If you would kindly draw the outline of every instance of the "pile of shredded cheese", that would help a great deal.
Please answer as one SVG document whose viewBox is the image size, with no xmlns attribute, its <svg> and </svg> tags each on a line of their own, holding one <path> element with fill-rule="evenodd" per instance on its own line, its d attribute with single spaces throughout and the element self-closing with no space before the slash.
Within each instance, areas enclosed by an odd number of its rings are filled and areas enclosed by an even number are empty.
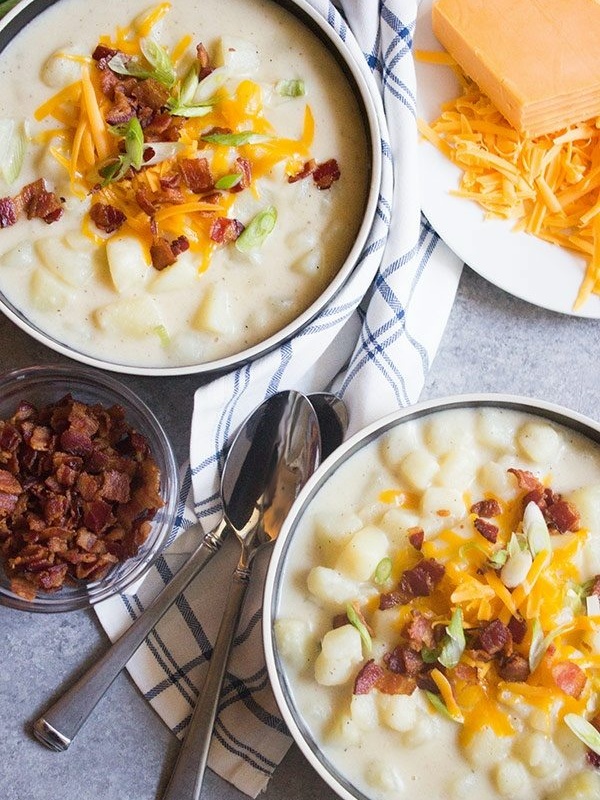
<svg viewBox="0 0 600 800">
<path fill-rule="evenodd" d="M 474 83 L 464 75 L 452 57 L 444 53 L 419 51 L 414 55 L 422 61 L 449 66 L 455 71 L 462 86 L 462 95 L 442 105 L 440 116 L 434 122 L 418 121 L 419 133 L 463 170 L 459 187 L 453 194 L 473 200 L 483 207 L 489 217 L 516 219 L 516 230 L 525 231 L 583 256 L 586 263 L 585 274 L 573 306 L 575 310 L 580 309 L 592 293 L 600 293 L 600 119 L 591 119 L 552 135 L 528 138 L 515 130 Z"/>
<path fill-rule="evenodd" d="M 314 137 L 314 119 L 309 105 L 305 106 L 303 127 L 297 140 L 279 136 L 266 117 L 262 86 L 252 80 L 242 79 L 231 93 L 224 86 L 216 90 L 210 112 L 199 118 L 184 118 L 180 130 L 178 155 L 151 166 L 145 166 L 133 176 L 98 188 L 98 165 L 119 154 L 119 140 L 111 133 L 105 117 L 112 103 L 100 89 L 100 74 L 91 56 L 64 55 L 81 63 L 81 78 L 58 92 L 39 107 L 34 114 L 37 121 L 53 120 L 56 124 L 38 134 L 36 139 L 39 144 L 50 143 L 50 153 L 69 173 L 71 192 L 82 200 L 93 190 L 95 198 L 118 209 L 127 217 L 124 226 L 149 249 L 153 236 L 147 214 L 140 209 L 135 200 L 136 192 L 144 185 L 152 192 L 160 187 L 160 178 L 172 172 L 178 160 L 195 158 L 201 153 L 210 157 L 212 173 L 216 179 L 231 172 L 237 156 L 243 158 L 250 164 L 252 180 L 249 190 L 258 196 L 257 180 L 269 173 L 276 164 L 283 163 L 286 176 L 295 175 L 310 157 L 310 150 Z M 216 203 L 203 202 L 190 193 L 189 201 L 161 208 L 154 217 L 161 230 L 175 237 L 185 235 L 192 250 L 200 255 L 200 269 L 206 269 L 216 245 L 210 238 L 210 225 L 215 216 L 229 216 L 235 195 L 224 192 Z M 118 28 L 114 34 L 100 36 L 99 43 L 133 57 L 142 57 L 140 41 L 151 34 L 153 27 L 170 9 L 170 3 L 162 3 L 128 26 Z M 264 137 L 264 141 L 231 146 L 199 140 L 203 132 L 215 128 L 224 128 L 234 132 L 251 131 Z M 175 70 L 180 65 L 192 43 L 191 37 L 185 34 L 168 55 Z M 99 245 L 105 240 L 86 217 L 83 231 Z"/>
<path fill-rule="evenodd" d="M 461 742 L 468 743 L 476 732 L 488 725 L 497 736 L 509 736 L 515 733 L 510 710 L 524 703 L 542 712 L 549 721 L 562 719 L 568 714 L 583 715 L 600 690 L 600 657 L 591 651 L 585 635 L 598 629 L 600 617 L 587 614 L 576 564 L 590 532 L 585 529 L 554 536 L 551 551 L 541 550 L 533 559 L 525 580 L 512 590 L 505 586 L 493 564 L 493 554 L 507 547 L 514 531 L 521 529 L 522 499 L 521 495 L 512 503 L 501 502 L 502 513 L 494 519 L 499 529 L 497 542 L 493 544 L 477 533 L 465 537 L 465 532 L 448 528 L 434 538 L 424 542 L 420 553 L 408 543 L 395 554 L 390 583 L 396 583 L 405 570 L 413 568 L 421 558 L 432 558 L 444 565 L 446 574 L 430 596 L 415 598 L 399 608 L 398 630 L 410 621 L 414 611 L 434 615 L 439 624 L 447 624 L 458 608 L 461 612 L 464 630 L 476 632 L 485 623 L 498 619 L 506 626 L 512 617 L 522 618 L 527 625 L 527 632 L 515 651 L 531 661 L 533 649 L 537 652 L 532 670 L 526 681 L 511 682 L 501 679 L 493 659 L 478 658 L 475 651 L 464 650 L 459 663 L 476 669 L 477 683 L 465 680 L 459 670 L 448 669 L 446 675 L 436 668 L 431 672 L 448 715 L 461 725 Z M 586 678 L 582 692 L 570 694 L 558 685 L 553 671 L 566 664 L 576 665 Z M 398 502 L 404 507 L 410 507 L 410 499 L 402 494 Z M 390 502 L 389 493 L 383 493 L 379 500 Z M 471 512 L 469 519 L 472 523 L 477 516 Z"/>
</svg>

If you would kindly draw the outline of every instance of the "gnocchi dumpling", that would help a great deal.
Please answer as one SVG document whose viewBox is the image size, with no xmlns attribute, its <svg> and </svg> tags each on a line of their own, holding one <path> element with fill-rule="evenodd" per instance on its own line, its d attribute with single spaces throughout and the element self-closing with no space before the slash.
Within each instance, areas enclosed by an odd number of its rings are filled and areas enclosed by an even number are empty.
<svg viewBox="0 0 600 800">
<path fill-rule="evenodd" d="M 529 459 L 534 462 L 545 463 L 551 462 L 556 456 L 559 450 L 561 443 L 560 437 L 555 429 L 548 423 L 536 421 L 531 421 L 523 424 L 517 432 L 517 441 L 520 451 Z"/>
<path fill-rule="evenodd" d="M 437 459 L 430 453 L 423 449 L 419 449 L 410 452 L 401 460 L 399 467 L 399 473 L 408 483 L 411 488 L 419 490 L 423 490 L 429 485 L 439 469 L 439 465 Z"/>
<path fill-rule="evenodd" d="M 359 632 L 354 626 L 347 624 L 329 631 L 324 636 L 321 642 L 321 651 L 315 661 L 314 667 L 315 681 L 324 686 L 331 686 L 343 684 L 349 681 L 355 674 L 357 665 L 362 661 L 362 642 Z"/>
<path fill-rule="evenodd" d="M 347 576 L 358 581 L 365 581 L 371 578 L 379 562 L 387 555 L 389 544 L 387 537 L 381 529 L 374 526 L 366 526 L 354 534 L 350 540 L 342 549 L 335 563 L 335 569 Z"/>
</svg>

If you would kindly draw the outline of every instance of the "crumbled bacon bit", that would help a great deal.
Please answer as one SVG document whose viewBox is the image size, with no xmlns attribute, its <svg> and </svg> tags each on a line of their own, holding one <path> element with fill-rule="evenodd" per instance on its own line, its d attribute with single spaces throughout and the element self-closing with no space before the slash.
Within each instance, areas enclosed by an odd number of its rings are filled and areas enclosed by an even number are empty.
<svg viewBox="0 0 600 800">
<path fill-rule="evenodd" d="M 474 520 L 473 524 L 476 530 L 487 540 L 492 543 L 496 543 L 499 531 L 499 527 L 483 518 L 478 517 Z"/>
<path fill-rule="evenodd" d="M 412 618 L 405 627 L 404 632 L 412 648 L 419 652 L 423 647 L 432 648 L 436 642 L 435 632 L 431 616 L 418 611 L 412 610 Z"/>
<path fill-rule="evenodd" d="M 200 81 L 213 71 L 211 65 L 209 54 L 203 43 L 199 43 L 196 48 L 197 59 L 200 66 L 199 77 Z"/>
<path fill-rule="evenodd" d="M 561 533 L 569 531 L 577 531 L 580 526 L 580 519 L 579 514 L 575 507 L 568 501 L 559 498 L 548 506 L 544 515 L 547 521 Z"/>
<path fill-rule="evenodd" d="M 366 694 L 377 684 L 378 680 L 384 676 L 384 672 L 383 668 L 375 664 L 374 660 L 370 659 L 364 664 L 357 675 L 355 680 L 353 692 L 355 695 Z"/>
<path fill-rule="evenodd" d="M 478 644 L 480 648 L 490 655 L 495 655 L 512 647 L 512 638 L 509 629 L 498 619 L 494 619 L 487 623 L 480 631 L 478 637 Z"/>
<path fill-rule="evenodd" d="M 0 228 L 5 228 L 11 226 L 17 222 L 17 210 L 14 202 L 11 197 L 0 198 Z"/>
<path fill-rule="evenodd" d="M 113 103 L 105 115 L 106 122 L 111 125 L 118 125 L 128 122 L 136 116 L 136 108 L 134 103 L 125 93 L 121 85 L 117 83 L 113 88 Z"/>
<path fill-rule="evenodd" d="M 126 220 L 126 215 L 119 209 L 109 204 L 99 202 L 92 205 L 89 213 L 92 220 L 99 229 L 107 233 L 111 233 L 117 230 L 123 225 Z"/>
<path fill-rule="evenodd" d="M 239 220 L 223 217 L 218 217 L 213 220 L 210 230 L 210 239 L 220 244 L 228 243 L 236 240 L 244 230 L 244 226 Z"/>
<path fill-rule="evenodd" d="M 476 514 L 479 517 L 488 518 L 498 516 L 501 512 L 501 508 L 499 502 L 495 499 L 484 499 L 473 504 L 470 509 L 470 513 Z"/>
<path fill-rule="evenodd" d="M 178 165 L 185 184 L 193 193 L 198 194 L 211 190 L 214 186 L 214 182 L 207 158 L 198 158 L 186 159 L 188 158 L 179 160 Z"/>
<path fill-rule="evenodd" d="M 153 266 L 156 270 L 160 271 L 176 262 L 176 256 L 171 245 L 167 239 L 163 237 L 155 237 L 150 247 L 150 254 Z"/>
<path fill-rule="evenodd" d="M 398 591 L 393 591 L 388 593 L 381 593 L 379 600 L 379 610 L 386 610 L 401 604 L 405 602 L 402 594 Z"/>
<path fill-rule="evenodd" d="M 292 175 L 288 176 L 288 182 L 293 183 L 303 179 L 311 175 L 314 171 L 317 165 L 315 159 L 310 159 L 305 162 L 303 166 L 299 171 Z"/>
<path fill-rule="evenodd" d="M 511 634 L 512 638 L 514 644 L 521 644 L 527 631 L 527 622 L 523 617 L 519 616 L 517 617 L 511 616 L 507 626 Z"/>
<path fill-rule="evenodd" d="M 4 469 L 0 469 L 0 551 L 13 592 L 31 601 L 38 591 L 58 591 L 66 581 L 99 580 L 119 560 L 134 554 L 149 534 L 152 517 L 163 504 L 160 494 L 160 475 L 145 438 L 127 425 L 123 408 L 116 405 L 109 408 L 77 402 L 69 394 L 61 400 L 40 409 L 22 402 L 9 420 L 0 420 L 0 440 Z M 14 497 L 16 502 L 4 501 Z"/>
<path fill-rule="evenodd" d="M 62 216 L 63 210 L 62 204 L 56 194 L 47 190 L 43 179 L 39 179 L 23 187 L 15 199 L 17 208 L 22 207 L 29 219 L 38 218 L 43 219 L 48 225 L 56 221 Z"/>
<path fill-rule="evenodd" d="M 313 179 L 318 189 L 322 190 L 329 189 L 335 181 L 339 179 L 341 175 L 337 160 L 335 159 L 332 159 L 317 165 L 312 174 Z"/>
<path fill-rule="evenodd" d="M 551 670 L 552 676 L 557 686 L 568 695 L 577 699 L 581 696 L 587 680 L 585 673 L 580 667 L 573 663 L 566 661 L 562 661 L 552 665 Z"/>
<path fill-rule="evenodd" d="M 524 682 L 529 678 L 530 672 L 528 661 L 525 657 L 516 653 L 514 653 L 507 658 L 502 660 L 498 668 L 498 675 L 504 680 L 510 682 Z"/>
<path fill-rule="evenodd" d="M 232 192 L 240 192 L 247 188 L 251 185 L 252 175 L 250 162 L 246 159 L 242 157 L 238 157 L 235 162 L 241 177 L 240 181 L 229 190 Z"/>
<path fill-rule="evenodd" d="M 600 596 L 600 575 L 596 575 L 592 580 L 591 588 L 589 594 L 593 596 Z"/>
<path fill-rule="evenodd" d="M 413 568 L 405 571 L 401 578 L 399 586 L 399 591 L 408 598 L 430 595 L 439 581 L 443 578 L 445 571 L 444 565 L 432 558 L 426 558 L 421 561 Z"/>
<path fill-rule="evenodd" d="M 529 471 L 513 468 L 509 468 L 507 471 L 516 477 L 519 488 L 528 492 L 540 489 L 540 486 L 543 490 L 543 486 L 537 477 Z"/>
<path fill-rule="evenodd" d="M 422 548 L 424 540 L 424 532 L 423 528 L 419 527 L 415 527 L 408 530 L 408 538 L 411 545 L 416 549 L 420 551 Z"/>
<path fill-rule="evenodd" d="M 407 645 L 398 645 L 393 651 L 384 655 L 384 662 L 390 671 L 399 674 L 407 675 L 411 677 L 415 677 L 423 671 L 426 666 L 420 654 Z"/>
<path fill-rule="evenodd" d="M 417 687 L 417 683 L 415 679 L 409 676 L 385 671 L 377 682 L 376 687 L 380 693 L 394 695 L 412 695 Z"/>
</svg>

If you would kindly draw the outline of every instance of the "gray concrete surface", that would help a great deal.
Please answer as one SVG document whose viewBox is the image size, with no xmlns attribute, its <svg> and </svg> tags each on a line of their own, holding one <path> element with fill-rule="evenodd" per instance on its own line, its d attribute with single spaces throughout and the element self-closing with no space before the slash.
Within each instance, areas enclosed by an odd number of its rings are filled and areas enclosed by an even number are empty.
<svg viewBox="0 0 600 800">
<path fill-rule="evenodd" d="M 125 673 L 119 677 L 67 753 L 51 753 L 31 737 L 30 725 L 72 676 L 90 664 L 105 648 L 108 641 L 93 611 L 42 616 L 0 608 L 0 800 L 155 800 L 165 785 L 179 745 Z M 466 268 L 442 343 L 423 392 L 423 400 L 468 391 L 512 392 L 559 403 L 600 419 L 600 320 L 586 320 L 547 312 L 506 295 Z M 126 376 L 122 379 L 153 407 L 174 443 L 180 463 L 187 457 L 187 440 L 194 390 L 200 381 L 193 376 L 164 380 Z M 292 747 L 262 796 L 263 800 L 334 800 L 335 794 L 317 777 L 296 748 Z M 2 316 L 0 320 L 0 371 L 20 366 L 67 361 L 40 345 Z M 245 796 L 208 771 L 202 800 L 242 800 Z"/>
</svg>

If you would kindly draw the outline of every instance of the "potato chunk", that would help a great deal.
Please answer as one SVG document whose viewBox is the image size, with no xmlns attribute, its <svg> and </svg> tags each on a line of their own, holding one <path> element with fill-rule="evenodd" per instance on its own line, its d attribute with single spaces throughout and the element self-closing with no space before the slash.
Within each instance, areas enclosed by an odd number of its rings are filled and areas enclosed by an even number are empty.
<svg viewBox="0 0 600 800">
<path fill-rule="evenodd" d="M 325 686 L 331 686 L 343 684 L 350 680 L 355 673 L 357 665 L 362 661 L 362 642 L 358 630 L 353 626 L 349 624 L 332 630 L 326 633 L 321 642 L 321 652 L 315 661 L 315 678 L 318 683 Z"/>
<path fill-rule="evenodd" d="M 359 581 L 366 581 L 372 576 L 379 562 L 386 556 L 389 544 L 385 533 L 380 529 L 374 526 L 366 526 L 353 535 L 349 542 L 344 546 L 335 564 L 335 569 L 352 579 Z"/>
</svg>

